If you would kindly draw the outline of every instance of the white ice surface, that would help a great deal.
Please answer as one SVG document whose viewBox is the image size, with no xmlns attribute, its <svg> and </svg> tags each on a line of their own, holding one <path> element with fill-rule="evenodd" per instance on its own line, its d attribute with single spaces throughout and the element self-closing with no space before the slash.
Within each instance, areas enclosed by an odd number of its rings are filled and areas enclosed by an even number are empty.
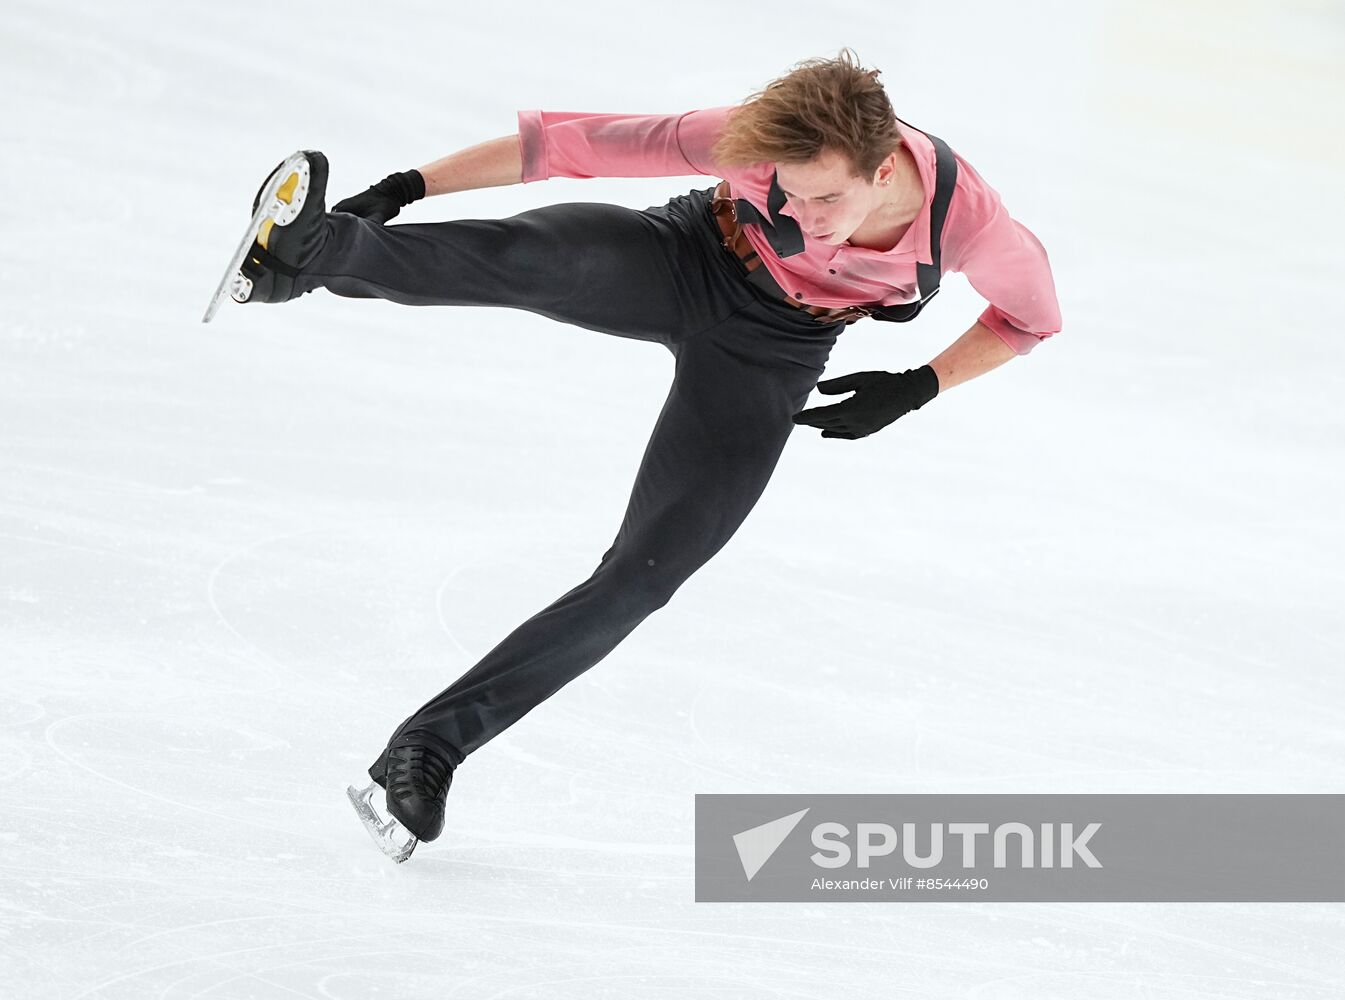
<svg viewBox="0 0 1345 1000">
<path fill-rule="evenodd" d="M 1299 905 L 699 905 L 692 902 L 692 795 L 709 792 L 1345 792 L 1342 339 L 1345 15 L 1337 2 L 960 3 L 418 4 L 391 15 L 370 4 L 6 2 L 0 24 L 0 755 L 0 994 L 26 999 L 349 998 L 1329 998 L 1345 993 L 1342 907 Z M 471 758 L 455 779 L 447 834 L 397 869 L 373 850 L 342 794 L 399 721 L 532 613 L 586 576 L 610 541 L 670 373 L 667 352 L 503 310 L 416 310 L 315 294 L 280 308 L 225 306 L 209 328 L 197 321 L 265 172 L 296 147 L 328 152 L 334 198 L 463 146 L 515 131 L 515 109 L 671 112 L 738 101 L 797 60 L 850 44 L 879 68 L 903 118 L 943 136 L 971 160 L 1051 252 L 1066 325 L 1057 338 L 860 443 L 797 433 L 765 498 L 732 543 L 608 659 Z M 917 325 L 858 324 L 835 349 L 828 373 L 922 365 L 972 323 L 983 303 L 957 276 Z M 599 200 L 646 208 L 706 179 L 553 181 L 426 201 L 402 220 L 500 216 L 562 200 Z"/>
</svg>

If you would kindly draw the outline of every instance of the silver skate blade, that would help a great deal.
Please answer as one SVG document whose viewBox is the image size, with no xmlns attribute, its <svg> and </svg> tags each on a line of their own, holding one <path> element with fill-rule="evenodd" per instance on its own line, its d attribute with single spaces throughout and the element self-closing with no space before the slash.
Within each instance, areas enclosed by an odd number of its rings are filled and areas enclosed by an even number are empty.
<svg viewBox="0 0 1345 1000">
<path fill-rule="evenodd" d="M 239 270 L 259 231 L 262 223 L 275 209 L 273 203 L 283 181 L 298 164 L 305 161 L 303 151 L 297 151 L 289 156 L 276 170 L 265 186 L 249 225 L 219 283 L 202 319 L 202 323 L 209 323 L 225 298 L 229 296 L 231 286 L 239 275 Z"/>
<path fill-rule="evenodd" d="M 380 851 L 397 863 L 402 863 L 410 857 L 419 840 L 393 817 L 384 815 L 375 802 L 376 796 L 385 791 L 376 783 L 371 782 L 366 788 L 358 789 L 352 785 L 347 787 L 347 795 L 358 816 Z"/>
</svg>

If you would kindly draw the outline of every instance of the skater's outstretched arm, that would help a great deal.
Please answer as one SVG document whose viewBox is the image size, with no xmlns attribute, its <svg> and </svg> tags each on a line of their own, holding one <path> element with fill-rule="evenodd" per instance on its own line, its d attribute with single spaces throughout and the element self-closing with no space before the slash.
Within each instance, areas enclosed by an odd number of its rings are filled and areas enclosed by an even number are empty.
<svg viewBox="0 0 1345 1000">
<path fill-rule="evenodd" d="M 418 169 L 423 178 L 426 196 L 430 196 L 489 187 L 517 184 L 522 182 L 522 158 L 519 135 L 515 134 L 487 141 L 448 155 Z"/>
<path fill-rule="evenodd" d="M 519 113 L 520 132 L 463 149 L 419 168 L 427 196 L 539 180 L 551 177 L 617 177 L 672 176 L 715 173 L 707 152 L 730 110 L 729 106 L 679 114 L 621 115 L 524 111 Z"/>
<path fill-rule="evenodd" d="M 384 224 L 397 216 L 402 208 L 426 196 L 521 183 L 523 166 L 519 134 L 486 141 L 451 154 L 420 168 L 390 175 L 362 192 L 335 204 L 331 210 L 355 215 Z"/>
<path fill-rule="evenodd" d="M 401 208 L 427 196 L 558 178 L 674 176 L 717 173 L 708 153 L 731 108 L 727 106 L 678 114 L 645 115 L 518 111 L 519 132 L 471 146 L 416 169 L 393 174 L 366 190 L 333 206 L 333 211 L 346 212 L 383 223 L 398 215 Z"/>
</svg>

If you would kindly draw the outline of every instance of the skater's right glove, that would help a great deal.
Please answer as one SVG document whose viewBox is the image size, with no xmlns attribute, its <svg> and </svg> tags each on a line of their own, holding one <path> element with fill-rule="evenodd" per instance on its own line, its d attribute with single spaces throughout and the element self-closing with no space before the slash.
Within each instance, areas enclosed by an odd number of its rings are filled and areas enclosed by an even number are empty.
<svg viewBox="0 0 1345 1000">
<path fill-rule="evenodd" d="M 383 224 L 396 217 L 402 208 L 425 197 L 426 192 L 424 179 L 417 169 L 390 175 L 361 193 L 338 202 L 333 206 L 332 211 L 353 214 Z"/>
</svg>

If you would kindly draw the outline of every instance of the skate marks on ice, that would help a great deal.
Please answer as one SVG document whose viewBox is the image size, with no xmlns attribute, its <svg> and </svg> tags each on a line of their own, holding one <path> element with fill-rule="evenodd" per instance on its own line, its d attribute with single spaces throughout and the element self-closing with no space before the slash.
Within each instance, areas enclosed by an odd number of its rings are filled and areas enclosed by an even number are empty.
<svg viewBox="0 0 1345 1000">
<path fill-rule="evenodd" d="M 462 564 L 454 567 L 443 579 L 435 591 L 434 604 L 437 619 L 442 630 L 459 654 L 465 658 L 470 658 L 472 654 L 462 643 L 455 632 L 449 625 L 446 615 L 444 603 L 446 591 L 466 566 Z"/>
<path fill-rule="evenodd" d="M 292 827 L 257 818 L 265 815 L 268 799 L 260 794 L 253 760 L 266 760 L 288 744 L 280 738 L 232 727 L 132 713 L 87 713 L 63 717 L 45 727 L 44 742 L 53 754 L 67 764 L 137 798 L 169 808 L 162 816 L 165 822 L 174 820 L 177 812 L 190 812 L 226 827 L 242 826 L 266 832 L 277 846 L 306 837 Z M 182 847 L 167 837 L 153 851 L 169 856 Z M 306 839 L 319 840 L 310 833 Z"/>
<path fill-rule="evenodd" d="M 322 535 L 357 535 L 361 530 L 378 531 L 374 522 L 336 527 L 310 528 L 268 535 L 240 546 L 226 554 L 210 571 L 206 586 L 209 604 L 219 622 L 279 676 L 285 666 L 255 639 L 245 635 L 236 622 L 223 609 L 219 595 L 221 578 L 230 566 L 246 558 L 299 540 L 322 547 Z M 358 819 L 381 852 L 396 863 L 408 860 L 418 841 L 392 817 L 383 813 L 381 803 L 374 803 L 374 797 L 384 794 L 380 786 L 371 783 L 368 787 L 346 786 L 346 796 Z M 337 650 L 331 643 L 319 642 L 319 648 L 329 655 L 332 665 L 345 665 L 358 675 L 362 666 L 350 661 L 350 654 Z M 371 725 L 368 731 L 369 757 L 376 752 L 380 729 L 392 725 L 390 714 L 386 724 Z M 352 696 L 339 696 L 340 700 L 367 715 L 367 704 Z M 451 639 L 436 593 L 435 610 L 437 619 Z M 312 646 L 311 637 L 305 635 L 305 644 Z"/>
<path fill-rule="evenodd" d="M 270 688 L 249 691 L 252 696 L 262 695 L 281 686 L 281 678 L 287 673 L 287 666 L 266 650 L 258 640 L 247 635 L 240 629 L 231 616 L 226 614 L 221 603 L 221 580 L 226 574 L 226 569 L 248 556 L 294 541 L 337 532 L 342 530 L 331 526 L 305 528 L 265 535 L 235 547 L 222 556 L 208 572 L 205 582 L 205 594 L 210 608 L 220 625 L 243 645 L 257 664 L 267 670 L 270 678 Z M 304 639 L 321 643 L 309 629 Z M 282 626 L 290 624 L 282 617 L 278 621 Z M 277 622 L 272 614 L 271 621 Z"/>
<path fill-rule="evenodd" d="M 420 643 L 423 637 L 433 638 L 431 622 L 452 638 L 437 597 L 428 609 L 417 580 L 451 565 L 450 578 L 462 569 L 475 547 L 462 544 L 438 515 L 401 516 L 390 526 L 386 517 L 269 533 L 232 548 L 215 563 L 206 575 L 205 590 L 209 607 L 218 622 L 256 665 L 269 671 L 276 685 L 299 670 L 319 669 L 325 677 L 338 670 L 347 684 L 325 684 L 322 695 L 349 707 L 356 718 L 369 721 L 371 736 L 403 718 L 391 705 L 398 692 L 384 690 L 401 672 L 387 673 L 390 666 L 406 667 L 403 657 L 389 645 L 410 646 L 414 640 L 418 657 L 438 664 L 447 659 L 435 643 Z M 376 699 L 345 692 L 377 679 Z M 344 620 L 340 637 L 331 636 L 332 621 Z M 460 643 L 454 642 L 455 650 L 465 656 Z"/>
<path fill-rule="evenodd" d="M 165 726 L 139 727 L 140 716 L 74 719 L 51 730 L 54 746 L 107 779 L 99 830 L 73 830 L 92 848 L 72 866 L 68 849 L 53 853 L 44 894 L 29 906 L 45 915 L 43 955 L 55 954 L 55 922 L 88 938 L 60 995 L 135 1000 L 143 996 L 368 997 L 378 988 L 465 998 L 534 988 L 556 994 L 682 996 L 713 987 L 748 996 L 828 996 L 808 987 L 820 965 L 918 968 L 928 952 L 963 955 L 945 974 L 966 987 L 995 983 L 981 996 L 1068 996 L 1129 997 L 1144 986 L 1163 997 L 1329 997 L 1319 978 L 1320 958 L 1296 974 L 1282 971 L 1286 958 L 1323 937 L 1302 914 L 1199 913 L 1199 930 L 1170 910 L 1130 914 L 1110 923 L 1097 908 L 1041 909 L 1017 917 L 965 907 L 954 912 L 842 917 L 834 909 L 802 908 L 775 915 L 700 912 L 677 904 L 689 873 L 690 853 L 678 839 L 688 812 L 655 787 L 630 806 L 630 775 L 642 773 L 656 786 L 683 766 L 640 772 L 661 746 L 689 756 L 676 738 L 659 740 L 652 720 L 627 720 L 635 736 L 631 760 L 622 763 L 591 748 L 571 757 L 570 808 L 558 808 L 542 775 L 563 767 L 553 750 L 576 745 L 595 708 L 621 707 L 623 685 L 613 683 L 557 713 L 543 713 L 527 738 L 482 761 L 489 779 L 463 773 L 458 815 L 470 818 L 406 867 L 394 867 L 370 850 L 336 789 L 291 783 L 260 796 L 232 771 L 231 755 L 282 752 L 263 731 L 215 728 L 194 736 Z M 251 580 L 318 560 L 315 549 L 292 547 L 312 533 L 286 532 L 233 547 L 209 574 L 215 610 L 233 630 L 230 651 L 267 658 L 270 668 L 249 687 L 285 694 L 285 672 L 308 668 L 264 627 L 286 618 L 283 592 L 254 593 Z M 288 796 L 312 814 L 312 836 L 291 847 L 271 827 L 242 832 L 219 805 L 227 799 L 246 809 L 280 809 Z M 628 672 L 636 689 L 678 662 L 654 635 L 598 669 Z M 99 683 L 144 684 L 144 694 L 173 689 L 168 662 L 128 664 Z M 916 970 L 891 996 L 938 996 L 939 974 Z M 436 926 L 393 948 L 370 948 L 371 939 L 396 937 L 409 913 Z M 1263 945 L 1241 956 L 1229 945 L 1251 921 L 1263 929 Z M 155 771 L 144 764 L 166 748 L 183 751 L 182 769 Z M 418 973 L 371 974 L 371 965 L 414 964 Z M 593 975 L 594 940 L 612 959 L 602 975 Z M 438 592 L 441 568 L 421 575 L 426 598 Z M 444 935 L 460 933 L 474 955 L 444 945 Z M 527 959 L 509 958 L 521 939 L 533 949 Z M 1215 963 L 1228 966 L 1243 984 L 1212 973 Z M 246 597 L 259 600 L 266 615 L 244 613 Z M 980 941 L 982 956 L 964 956 L 968 936 Z M 539 773 L 524 748 L 551 767 Z M 438 610 L 424 607 L 428 622 L 438 628 Z M 914 933 L 919 946 L 892 946 Z M 159 798 L 123 795 L 126 786 Z"/>
</svg>

